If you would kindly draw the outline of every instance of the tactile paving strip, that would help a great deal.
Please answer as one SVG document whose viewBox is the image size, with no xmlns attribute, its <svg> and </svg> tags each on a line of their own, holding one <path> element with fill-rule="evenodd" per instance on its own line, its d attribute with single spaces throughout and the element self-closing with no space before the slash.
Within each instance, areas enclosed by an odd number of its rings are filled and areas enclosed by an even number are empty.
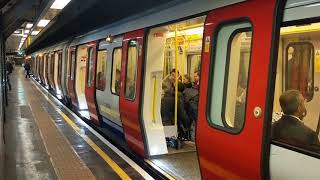
<svg viewBox="0 0 320 180">
<path fill-rule="evenodd" d="M 74 151 L 71 146 L 66 139 L 56 127 L 53 121 L 47 113 L 43 108 L 37 96 L 38 94 L 33 91 L 29 86 L 25 86 L 27 90 L 28 98 L 28 102 L 35 118 L 36 123 L 38 126 L 45 144 L 45 146 L 50 157 L 58 177 L 62 180 L 94 180 L 96 179 L 90 170 L 81 160 Z"/>
</svg>

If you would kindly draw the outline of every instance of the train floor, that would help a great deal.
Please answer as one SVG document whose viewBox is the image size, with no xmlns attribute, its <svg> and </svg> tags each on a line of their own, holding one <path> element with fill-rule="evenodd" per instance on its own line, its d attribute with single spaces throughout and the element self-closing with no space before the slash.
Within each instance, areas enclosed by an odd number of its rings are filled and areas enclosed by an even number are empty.
<svg viewBox="0 0 320 180">
<path fill-rule="evenodd" d="M 52 97 L 46 94 L 47 92 L 40 89 L 41 87 L 35 83 L 32 79 L 25 79 L 23 69 L 17 67 L 10 77 L 12 89 L 8 94 L 8 105 L 6 109 L 5 134 L 5 177 L 0 179 L 11 180 L 31 180 L 47 180 L 64 179 L 68 180 L 113 179 L 153 179 L 147 172 L 105 139 L 94 132 L 91 127 L 84 123 L 74 114 L 70 111 L 64 108 Z"/>
</svg>

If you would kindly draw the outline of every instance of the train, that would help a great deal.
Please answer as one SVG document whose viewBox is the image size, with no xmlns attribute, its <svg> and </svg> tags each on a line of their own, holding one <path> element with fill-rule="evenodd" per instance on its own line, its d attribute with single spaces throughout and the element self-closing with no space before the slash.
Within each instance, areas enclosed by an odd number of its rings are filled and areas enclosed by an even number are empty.
<svg viewBox="0 0 320 180">
<path fill-rule="evenodd" d="M 119 134 L 124 137 L 122 141 L 139 157 L 167 172 L 171 177 L 180 179 L 319 179 L 320 151 L 272 139 L 271 132 L 275 117 L 282 113 L 279 98 L 283 92 L 293 88 L 299 90 L 306 100 L 305 105 L 308 112 L 303 124 L 319 136 L 320 102 L 319 96 L 320 71 L 320 1 L 294 0 L 218 0 L 214 1 L 204 0 L 190 0 L 176 3 L 167 7 L 162 7 L 146 14 L 142 12 L 134 16 L 84 34 L 38 50 L 28 55 L 26 59 L 31 60 L 34 77 L 38 81 L 71 109 L 87 119 L 96 126 L 111 130 L 115 134 Z M 182 117 L 178 115 L 178 90 L 174 90 L 173 123 L 168 125 L 163 123 L 161 111 L 163 98 L 163 83 L 175 71 L 173 85 L 187 77 L 193 82 L 196 73 L 200 72 L 198 95 L 197 118 L 193 120 L 194 139 L 184 141 L 179 149 L 168 146 L 168 139 L 178 136 L 177 121 Z"/>
</svg>

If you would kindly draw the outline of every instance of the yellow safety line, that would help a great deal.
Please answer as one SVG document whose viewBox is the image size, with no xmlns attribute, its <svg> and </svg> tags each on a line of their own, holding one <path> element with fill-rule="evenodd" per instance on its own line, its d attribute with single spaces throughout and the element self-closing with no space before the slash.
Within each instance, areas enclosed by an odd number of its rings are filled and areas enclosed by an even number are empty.
<svg viewBox="0 0 320 180">
<path fill-rule="evenodd" d="M 97 154 L 101 156 L 106 163 L 119 175 L 121 179 L 128 180 L 132 179 L 111 159 L 108 155 L 104 153 L 104 151 L 95 144 L 88 136 L 81 132 L 81 129 L 64 113 L 61 110 L 57 109 L 57 111 L 70 126 L 74 129 L 76 133 L 84 139 L 87 143 Z M 55 104 L 48 98 L 50 104 L 55 107 Z M 41 90 L 38 89 L 38 86 L 37 88 L 42 94 Z"/>
</svg>

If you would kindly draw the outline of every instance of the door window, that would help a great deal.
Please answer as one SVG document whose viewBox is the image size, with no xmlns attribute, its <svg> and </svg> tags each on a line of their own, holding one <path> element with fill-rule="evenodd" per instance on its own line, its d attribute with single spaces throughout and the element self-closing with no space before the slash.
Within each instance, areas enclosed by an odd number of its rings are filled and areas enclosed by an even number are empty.
<svg viewBox="0 0 320 180">
<path fill-rule="evenodd" d="M 105 90 L 106 82 L 106 75 L 107 57 L 107 50 L 99 50 L 97 56 L 97 72 L 96 77 L 97 75 L 96 84 L 96 88 L 99 90 L 103 91 Z"/>
<path fill-rule="evenodd" d="M 213 75 L 210 81 L 211 91 L 209 91 L 210 95 L 209 112 L 209 121 L 213 126 L 231 133 L 239 133 L 244 126 L 245 118 L 245 113 L 247 97 L 248 78 L 250 61 L 252 32 L 251 24 L 247 22 L 243 22 L 221 26 L 216 37 L 215 57 L 214 57 L 211 71 Z"/>
<path fill-rule="evenodd" d="M 138 44 L 137 40 L 132 40 L 127 44 L 129 44 L 127 58 L 126 70 L 125 89 L 125 97 L 130 100 L 134 100 L 136 93 L 136 78 L 137 74 L 138 56 Z"/>
<path fill-rule="evenodd" d="M 121 47 L 119 48 L 115 48 L 113 52 L 112 65 L 111 83 L 111 92 L 114 94 L 119 96 L 120 92 L 120 83 L 121 67 L 121 63 L 122 51 Z"/>
<path fill-rule="evenodd" d="M 93 53 L 93 49 L 92 47 L 88 49 L 88 68 L 87 73 L 88 71 L 87 78 L 88 76 L 87 81 L 87 86 L 90 87 L 91 87 L 92 79 L 93 77 L 92 73 L 93 69 L 92 70 L 93 66 L 93 59 L 94 61 Z"/>
<path fill-rule="evenodd" d="M 75 72 L 76 60 L 75 55 L 75 51 L 71 51 L 70 54 L 71 62 L 70 79 L 73 80 L 74 80 Z"/>
</svg>

